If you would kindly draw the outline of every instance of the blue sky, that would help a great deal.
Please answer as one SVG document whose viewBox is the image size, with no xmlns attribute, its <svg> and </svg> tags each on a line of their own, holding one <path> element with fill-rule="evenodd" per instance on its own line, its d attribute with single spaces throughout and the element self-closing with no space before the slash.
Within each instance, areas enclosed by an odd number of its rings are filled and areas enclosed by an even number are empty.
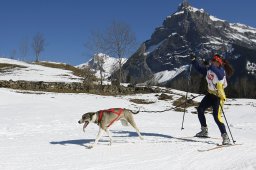
<svg viewBox="0 0 256 170">
<path fill-rule="evenodd" d="M 124 22 L 130 25 L 135 34 L 139 44 L 145 40 L 149 39 L 155 28 L 161 25 L 166 16 L 170 15 L 176 11 L 181 0 L 0 0 L 0 56 L 9 56 L 16 50 L 15 58 L 19 58 L 19 49 L 23 41 L 27 41 L 30 47 L 34 35 L 38 32 L 43 33 L 47 43 L 45 50 L 41 55 L 41 60 L 46 60 L 63 62 L 74 65 L 83 63 L 89 59 L 91 53 L 84 48 L 84 44 L 87 40 L 89 35 L 92 30 L 104 29 L 108 25 L 114 20 Z M 205 9 L 210 14 L 222 19 L 232 22 L 237 22 L 249 25 L 256 28 L 256 0 L 239 1 L 229 0 L 189 0 L 192 6 Z M 34 59 L 31 47 L 26 60 L 30 60 Z"/>
</svg>

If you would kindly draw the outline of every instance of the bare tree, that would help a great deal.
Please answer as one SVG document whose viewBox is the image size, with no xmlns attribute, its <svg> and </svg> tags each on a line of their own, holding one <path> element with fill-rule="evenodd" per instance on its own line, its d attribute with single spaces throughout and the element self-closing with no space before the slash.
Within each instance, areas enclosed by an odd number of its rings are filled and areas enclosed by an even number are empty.
<svg viewBox="0 0 256 170">
<path fill-rule="evenodd" d="M 104 79 L 103 75 L 104 71 L 103 67 L 104 63 L 104 56 L 100 55 L 100 53 L 106 53 L 104 52 L 106 51 L 105 49 L 106 47 L 104 43 L 103 33 L 99 31 L 92 31 L 90 35 L 89 40 L 85 45 L 86 48 L 90 50 L 94 53 L 94 58 L 96 66 L 96 67 L 100 72 L 100 84 L 103 85 L 103 79 Z M 104 55 L 106 54 L 102 54 Z"/>
<path fill-rule="evenodd" d="M 21 59 L 24 60 L 26 59 L 24 58 L 28 55 L 29 49 L 28 41 L 27 40 L 23 40 L 20 45 L 19 52 L 20 50 Z"/>
<path fill-rule="evenodd" d="M 123 79 L 122 72 L 122 67 L 123 63 L 122 58 L 126 57 L 134 48 L 136 44 L 136 40 L 135 33 L 133 32 L 128 24 L 122 22 L 118 22 L 114 21 L 107 30 L 107 33 L 104 41 L 105 41 L 106 48 L 109 54 L 113 56 L 118 58 L 119 72 L 119 83 L 121 83 Z"/>
<path fill-rule="evenodd" d="M 101 55 L 100 53 L 97 53 L 94 57 L 95 62 L 96 60 L 97 68 L 100 72 L 100 84 L 103 85 L 103 78 L 104 78 L 103 74 L 105 70 L 103 68 L 104 62 L 105 64 L 104 58 L 105 54 Z"/>
<path fill-rule="evenodd" d="M 97 79 L 95 76 L 95 75 L 91 68 L 87 66 L 86 66 L 84 67 L 83 67 L 81 71 L 81 75 L 83 79 L 83 83 L 86 85 L 92 85 L 94 80 L 95 82 Z"/>
<path fill-rule="evenodd" d="M 103 32 L 100 31 L 92 32 L 89 41 L 89 43 L 87 43 L 87 48 L 88 46 L 90 50 L 91 49 L 97 54 L 101 52 L 101 53 L 105 53 L 110 55 L 111 56 L 118 58 L 118 66 L 119 74 L 118 78 L 119 84 L 121 83 L 123 79 L 122 74 L 122 69 L 123 61 L 122 59 L 128 55 L 134 48 L 136 44 L 136 39 L 135 35 L 128 24 L 122 22 L 118 22 L 115 21 L 110 24 L 110 26 Z"/>
<path fill-rule="evenodd" d="M 13 59 L 15 58 L 17 53 L 16 49 L 13 49 L 10 54 L 10 58 Z"/>
<path fill-rule="evenodd" d="M 32 47 L 35 53 L 36 57 L 36 62 L 40 61 L 39 60 L 39 57 L 42 51 L 44 51 L 45 44 L 45 40 L 43 35 L 42 33 L 38 33 L 34 36 L 32 44 Z"/>
<path fill-rule="evenodd" d="M 105 36 L 103 31 L 98 30 L 94 31 L 96 30 L 92 31 L 91 30 L 90 36 L 89 34 L 88 40 L 85 44 L 85 47 L 89 50 L 95 54 L 95 53 L 97 54 L 98 53 L 102 53 L 106 52 L 106 48 L 107 48 L 104 40 L 105 40 L 104 36 Z"/>
</svg>

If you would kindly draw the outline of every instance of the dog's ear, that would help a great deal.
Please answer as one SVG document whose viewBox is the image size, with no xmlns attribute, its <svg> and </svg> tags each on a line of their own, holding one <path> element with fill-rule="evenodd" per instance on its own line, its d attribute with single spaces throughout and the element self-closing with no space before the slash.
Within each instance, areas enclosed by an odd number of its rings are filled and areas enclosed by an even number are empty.
<svg viewBox="0 0 256 170">
<path fill-rule="evenodd" d="M 87 113 L 84 113 L 82 116 L 83 120 L 85 118 Z"/>
<path fill-rule="evenodd" d="M 90 112 L 89 115 L 90 115 L 90 119 L 92 119 L 92 118 L 95 114 L 95 112 Z"/>
</svg>

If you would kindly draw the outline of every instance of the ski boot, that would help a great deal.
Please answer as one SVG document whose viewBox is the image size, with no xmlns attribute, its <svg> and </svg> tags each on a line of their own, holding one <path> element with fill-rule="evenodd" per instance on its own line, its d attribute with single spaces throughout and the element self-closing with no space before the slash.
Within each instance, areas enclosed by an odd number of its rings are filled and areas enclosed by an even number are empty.
<svg viewBox="0 0 256 170">
<path fill-rule="evenodd" d="M 230 140 L 227 133 L 224 133 L 221 135 L 223 140 L 222 143 L 222 145 L 230 145 L 230 143 L 231 145 Z"/>
<path fill-rule="evenodd" d="M 202 125 L 201 130 L 201 131 L 194 136 L 197 137 L 208 138 L 208 128 L 207 127 L 203 127 Z"/>
</svg>

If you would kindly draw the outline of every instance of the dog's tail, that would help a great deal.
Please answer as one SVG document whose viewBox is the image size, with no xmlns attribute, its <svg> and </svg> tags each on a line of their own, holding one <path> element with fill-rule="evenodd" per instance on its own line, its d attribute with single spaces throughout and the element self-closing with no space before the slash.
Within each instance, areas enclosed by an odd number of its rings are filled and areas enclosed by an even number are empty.
<svg viewBox="0 0 256 170">
<path fill-rule="evenodd" d="M 134 111 L 130 110 L 133 114 L 138 114 L 140 111 L 140 107 L 138 111 Z"/>
</svg>

